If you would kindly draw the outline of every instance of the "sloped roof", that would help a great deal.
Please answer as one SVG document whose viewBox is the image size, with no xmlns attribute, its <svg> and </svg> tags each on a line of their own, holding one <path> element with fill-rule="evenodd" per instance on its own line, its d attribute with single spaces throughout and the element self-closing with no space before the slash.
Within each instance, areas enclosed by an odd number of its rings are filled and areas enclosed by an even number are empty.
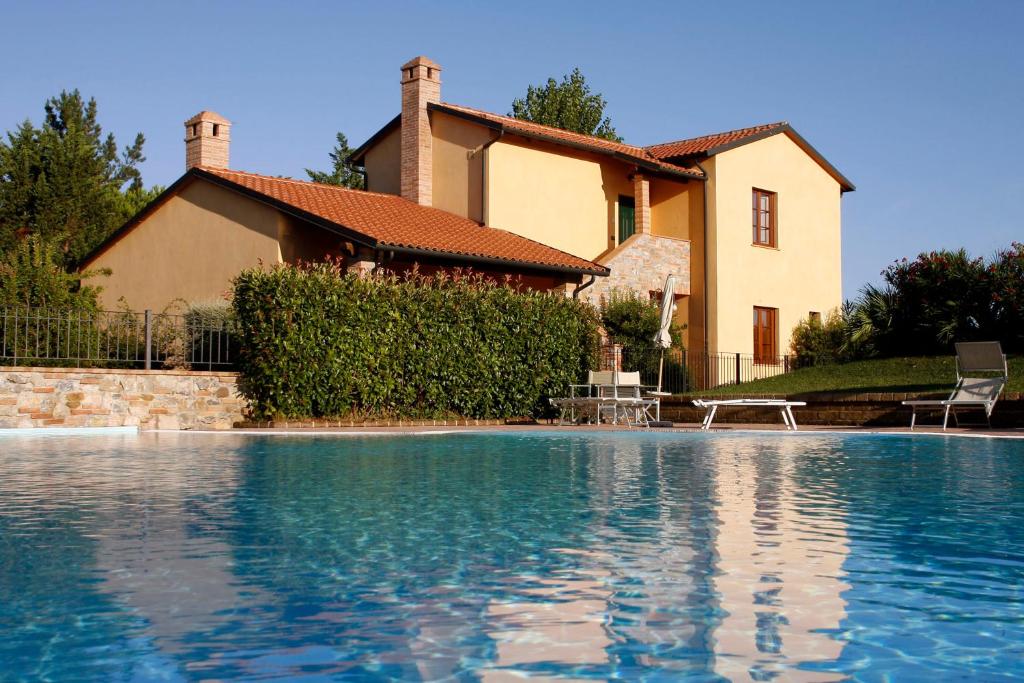
<svg viewBox="0 0 1024 683">
<path fill-rule="evenodd" d="M 680 165 L 663 161 L 644 148 L 589 135 L 569 131 L 508 116 L 499 115 L 468 107 L 447 103 L 428 105 L 429 109 L 439 111 L 466 118 L 488 122 L 496 125 L 506 132 L 527 137 L 571 146 L 589 151 L 613 155 L 625 160 L 668 173 L 696 178 L 703 178 L 703 173 L 691 165 Z"/>
<path fill-rule="evenodd" d="M 482 226 L 473 221 L 439 209 L 419 205 L 398 196 L 350 189 L 337 186 L 217 168 L 194 167 L 155 201 L 119 230 L 86 260 L 91 260 L 119 236 L 139 223 L 152 210 L 189 181 L 200 178 L 241 193 L 320 227 L 337 233 L 368 248 L 392 250 L 426 256 L 463 258 L 467 260 L 506 264 L 541 270 L 607 275 L 607 268 L 505 230 Z"/>
<path fill-rule="evenodd" d="M 429 111 L 438 111 L 512 134 L 571 147 L 593 153 L 608 155 L 649 170 L 685 177 L 703 179 L 703 173 L 690 163 L 682 165 L 661 160 L 643 148 L 594 136 L 568 131 L 554 127 L 492 113 L 464 106 L 447 103 L 433 103 L 428 105 Z M 400 126 L 400 115 L 390 121 L 350 155 L 349 160 L 360 164 L 364 159 L 366 152 L 388 133 Z"/>
<path fill-rule="evenodd" d="M 729 131 L 711 134 L 665 143 L 648 146 L 646 150 L 657 158 L 661 159 L 706 153 L 719 147 L 741 141 L 768 132 L 778 132 L 789 123 L 782 121 Z"/>
<path fill-rule="evenodd" d="M 710 157 L 722 152 L 778 134 L 785 134 L 839 183 L 843 192 L 855 190 L 855 186 L 785 121 L 780 121 L 756 126 L 653 145 L 644 148 L 653 156 L 661 160 L 679 164 L 693 163 L 695 159 Z"/>
</svg>

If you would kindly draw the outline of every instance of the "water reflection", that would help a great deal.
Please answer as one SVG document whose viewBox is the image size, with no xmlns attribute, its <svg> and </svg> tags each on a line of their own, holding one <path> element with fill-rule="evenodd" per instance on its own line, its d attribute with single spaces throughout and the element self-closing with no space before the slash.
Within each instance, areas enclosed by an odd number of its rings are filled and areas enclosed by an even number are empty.
<svg viewBox="0 0 1024 683">
<path fill-rule="evenodd" d="M 599 569 L 579 570 L 562 569 L 555 572 L 553 578 L 536 579 L 533 586 L 511 591 L 506 599 L 491 602 L 486 609 L 487 633 L 494 641 L 494 659 L 492 665 L 481 672 L 483 681 L 522 680 L 522 672 L 552 664 L 556 665 L 605 667 L 610 661 L 606 649 L 613 644 L 607 631 L 608 609 L 612 592 L 607 585 L 608 573 Z M 600 564 L 602 559 L 595 554 L 564 548 L 563 553 L 584 556 L 584 561 Z"/>
<path fill-rule="evenodd" d="M 731 439 L 713 443 L 717 491 L 716 558 L 713 582 L 723 616 L 714 633 L 715 671 L 732 681 L 765 681 L 783 674 L 788 681 L 819 681 L 842 680 L 842 675 L 815 670 L 814 665 L 835 661 L 841 654 L 843 644 L 828 632 L 839 628 L 846 615 L 843 593 L 849 588 L 841 570 L 848 551 L 842 507 L 814 508 L 815 493 L 802 486 L 799 469 L 803 458 L 813 458 L 806 441 L 787 439 L 767 446 L 752 439 Z"/>
<path fill-rule="evenodd" d="M 1012 671 L 1013 643 L 1024 637 L 1021 579 L 1024 459 L 935 441 L 922 450 L 914 442 L 897 457 L 880 453 L 876 442 L 834 437 L 723 437 L 635 434 L 558 436 L 458 436 L 427 439 L 279 440 L 238 436 L 158 435 L 105 440 L 45 439 L 0 442 L 0 660 L 15 679 L 178 680 L 313 676 L 323 679 L 480 680 L 654 678 L 749 681 L 831 681 L 877 666 L 889 674 L 964 671 L 948 653 L 973 647 L 972 665 Z M 973 614 L 1001 626 L 990 634 L 957 625 Z M 972 523 L 963 533 L 950 534 L 958 521 Z"/>
</svg>

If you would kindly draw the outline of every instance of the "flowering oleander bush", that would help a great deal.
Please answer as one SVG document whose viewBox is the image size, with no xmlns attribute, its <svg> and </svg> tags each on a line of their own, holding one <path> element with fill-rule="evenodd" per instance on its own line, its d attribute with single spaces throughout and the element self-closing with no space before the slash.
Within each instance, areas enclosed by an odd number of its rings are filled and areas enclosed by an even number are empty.
<svg viewBox="0 0 1024 683">
<path fill-rule="evenodd" d="M 243 271 L 235 280 L 233 303 L 239 340 L 240 384 L 257 418 L 342 416 L 351 414 L 420 417 L 455 415 L 478 418 L 523 416 L 542 412 L 546 397 L 561 395 L 597 360 L 597 314 L 589 305 L 557 295 L 520 291 L 509 285 L 493 285 L 474 275 L 424 277 L 383 275 L 361 277 L 344 272 L 337 264 L 329 262 Z"/>
<path fill-rule="evenodd" d="M 793 350 L 799 364 L 817 364 L 877 356 L 882 357 L 947 354 L 952 352 L 954 341 L 999 340 L 1007 352 L 1024 352 L 1024 244 L 1014 243 L 988 260 L 970 257 L 965 250 L 922 253 L 914 260 L 902 259 L 882 271 L 884 283 L 881 287 L 867 284 L 861 291 L 860 296 L 829 316 L 824 323 L 807 320 L 801 322 L 793 332 Z"/>
</svg>

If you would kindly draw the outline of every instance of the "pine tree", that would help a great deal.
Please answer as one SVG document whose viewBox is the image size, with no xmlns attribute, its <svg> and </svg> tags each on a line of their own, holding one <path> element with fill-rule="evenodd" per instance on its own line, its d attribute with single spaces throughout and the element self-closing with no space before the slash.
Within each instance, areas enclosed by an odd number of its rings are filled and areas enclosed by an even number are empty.
<svg viewBox="0 0 1024 683">
<path fill-rule="evenodd" d="M 73 267 L 114 230 L 157 194 L 160 188 L 144 189 L 139 166 L 145 159 L 142 152 L 145 139 L 140 132 L 132 144 L 120 151 L 113 135 L 104 135 L 97 119 L 96 99 L 85 102 L 77 89 L 71 92 L 64 91 L 46 102 L 43 124 L 37 129 L 28 119 L 0 142 L 0 252 L 10 251 L 21 237 L 31 234 L 59 245 L 66 266 Z"/>
<path fill-rule="evenodd" d="M 364 189 L 364 177 L 360 171 L 346 160 L 354 150 L 349 147 L 347 137 L 339 131 L 336 136 L 337 144 L 329 156 L 332 161 L 333 170 L 329 172 L 318 171 L 306 168 L 306 172 L 312 182 L 342 186 L 354 189 Z"/>
<path fill-rule="evenodd" d="M 603 116 L 607 101 L 598 93 L 592 93 L 578 67 L 572 73 L 564 76 L 561 83 L 550 77 L 544 86 L 529 86 L 525 98 L 516 98 L 513 102 L 511 116 L 521 119 L 619 142 L 623 139 L 618 136 L 608 117 Z"/>
</svg>

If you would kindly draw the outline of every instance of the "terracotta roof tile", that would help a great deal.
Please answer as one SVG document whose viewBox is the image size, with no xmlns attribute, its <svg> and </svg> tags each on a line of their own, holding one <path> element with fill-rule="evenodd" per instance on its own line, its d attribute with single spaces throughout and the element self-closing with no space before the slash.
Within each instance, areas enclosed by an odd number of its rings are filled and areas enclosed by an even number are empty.
<svg viewBox="0 0 1024 683">
<path fill-rule="evenodd" d="M 787 126 L 787 122 L 783 121 L 724 132 L 711 134 L 677 141 L 653 145 L 646 147 L 646 151 L 658 159 L 664 159 L 702 154 L 718 147 L 732 143 L 776 129 L 781 129 Z"/>
<path fill-rule="evenodd" d="M 608 273 L 605 267 L 504 230 L 481 226 L 475 222 L 439 209 L 421 206 L 398 196 L 350 189 L 336 186 L 216 168 L 196 168 L 197 173 L 213 176 L 340 227 L 367 237 L 380 247 L 408 248 L 442 255 L 470 256 L 529 266 L 538 266 L 604 275 Z"/>
<path fill-rule="evenodd" d="M 554 127 L 445 102 L 439 104 L 431 105 L 431 109 L 466 115 L 500 125 L 505 131 L 537 139 L 548 140 L 557 144 L 566 144 L 602 153 L 615 154 L 637 162 L 641 165 L 645 164 L 666 172 L 702 178 L 703 174 L 699 169 L 692 165 L 683 166 L 666 162 L 653 155 L 645 148 L 608 140 L 594 136 L 568 131 Z"/>
</svg>

